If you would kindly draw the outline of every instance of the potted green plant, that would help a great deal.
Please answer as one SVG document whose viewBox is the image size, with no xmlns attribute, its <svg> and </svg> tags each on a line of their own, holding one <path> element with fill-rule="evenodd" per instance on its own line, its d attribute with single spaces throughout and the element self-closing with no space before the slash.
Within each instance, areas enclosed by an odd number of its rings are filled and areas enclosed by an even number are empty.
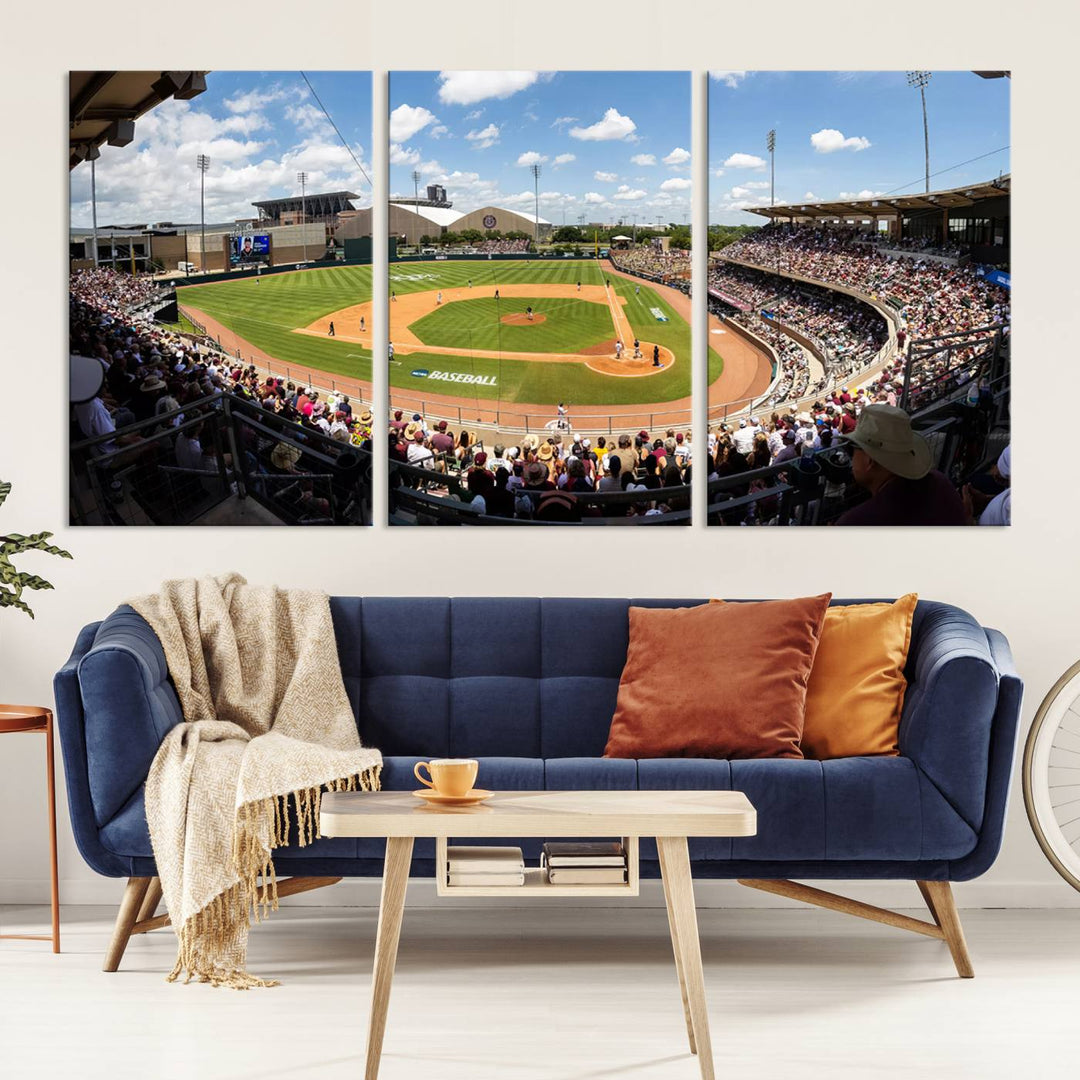
<svg viewBox="0 0 1080 1080">
<path fill-rule="evenodd" d="M 19 571 L 12 562 L 13 557 L 28 551 L 39 551 L 69 559 L 73 556 L 67 551 L 48 543 L 53 535 L 50 531 L 27 535 L 15 533 L 0 536 L 0 608 L 13 607 L 24 612 L 34 618 L 34 612 L 22 596 L 24 590 L 44 590 L 53 588 L 51 583 L 36 575 Z M 0 482 L 0 507 L 11 492 L 11 483 Z"/>
</svg>

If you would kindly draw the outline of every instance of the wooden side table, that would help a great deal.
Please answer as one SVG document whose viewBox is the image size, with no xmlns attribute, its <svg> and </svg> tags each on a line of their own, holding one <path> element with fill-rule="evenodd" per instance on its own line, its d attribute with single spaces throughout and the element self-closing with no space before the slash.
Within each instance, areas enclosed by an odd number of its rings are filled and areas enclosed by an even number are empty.
<svg viewBox="0 0 1080 1080">
<path fill-rule="evenodd" d="M 60 951 L 59 905 L 56 818 L 53 734 L 53 716 L 50 710 L 43 707 L 0 704 L 0 734 L 13 733 L 41 733 L 46 736 L 47 784 L 50 836 L 51 874 L 51 907 L 52 935 L 0 934 L 0 938 L 13 939 L 52 941 L 54 954 Z"/>
</svg>

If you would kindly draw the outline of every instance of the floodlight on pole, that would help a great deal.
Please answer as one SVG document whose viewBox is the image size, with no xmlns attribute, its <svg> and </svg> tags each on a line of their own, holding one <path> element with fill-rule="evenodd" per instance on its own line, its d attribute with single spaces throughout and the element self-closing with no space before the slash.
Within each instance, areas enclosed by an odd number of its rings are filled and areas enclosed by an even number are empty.
<svg viewBox="0 0 1080 1080">
<path fill-rule="evenodd" d="M 534 235 L 534 243 L 538 244 L 539 240 L 539 201 L 538 196 L 539 178 L 542 172 L 542 166 L 538 163 L 534 163 L 531 167 L 531 171 L 534 178 L 535 208 Z"/>
<path fill-rule="evenodd" d="M 771 173 L 770 186 L 770 206 L 775 206 L 775 154 L 776 134 L 775 129 L 770 129 L 767 134 L 766 142 L 768 151 L 770 155 L 770 169 Z"/>
<path fill-rule="evenodd" d="M 200 268 L 202 272 L 206 274 L 207 266 L 205 236 L 205 177 L 210 165 L 210 157 L 200 154 L 197 158 L 197 167 L 200 172 L 200 211 L 201 233 Z"/>
<path fill-rule="evenodd" d="M 297 173 L 297 180 L 301 187 L 302 191 L 302 229 L 303 257 L 305 264 L 307 260 L 306 245 L 306 188 L 307 174 L 304 170 Z"/>
<path fill-rule="evenodd" d="M 907 71 L 907 82 L 909 86 L 917 87 L 920 92 L 924 132 L 925 182 L 925 192 L 929 194 L 930 188 L 929 182 L 930 174 L 928 130 L 927 110 L 926 106 L 925 89 L 932 76 L 931 71 L 921 70 Z"/>
</svg>

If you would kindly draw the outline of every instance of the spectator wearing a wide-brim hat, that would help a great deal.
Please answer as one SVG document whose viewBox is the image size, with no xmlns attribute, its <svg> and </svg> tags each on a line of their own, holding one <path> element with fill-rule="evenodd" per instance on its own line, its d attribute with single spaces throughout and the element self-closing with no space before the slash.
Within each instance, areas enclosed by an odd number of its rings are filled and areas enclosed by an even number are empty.
<svg viewBox="0 0 1080 1080">
<path fill-rule="evenodd" d="M 932 454 L 927 441 L 912 428 L 910 417 L 902 409 L 876 403 L 865 408 L 855 429 L 844 441 L 852 450 L 852 472 L 856 483 L 870 493 L 870 499 L 842 515 L 837 525 L 961 525 L 969 523 L 961 496 L 943 474 L 933 468 Z"/>
</svg>

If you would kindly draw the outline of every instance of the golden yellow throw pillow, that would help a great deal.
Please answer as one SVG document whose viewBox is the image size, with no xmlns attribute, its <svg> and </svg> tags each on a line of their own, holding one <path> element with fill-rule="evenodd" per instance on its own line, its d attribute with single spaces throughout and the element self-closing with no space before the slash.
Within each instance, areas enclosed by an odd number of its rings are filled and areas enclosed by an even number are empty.
<svg viewBox="0 0 1080 1080">
<path fill-rule="evenodd" d="M 912 592 L 891 603 L 840 605 L 827 610 L 807 689 L 804 726 L 801 747 L 806 758 L 823 759 L 867 755 L 897 755 L 899 724 L 907 685 L 904 670 L 909 652 L 914 612 L 918 597 Z"/>
</svg>

